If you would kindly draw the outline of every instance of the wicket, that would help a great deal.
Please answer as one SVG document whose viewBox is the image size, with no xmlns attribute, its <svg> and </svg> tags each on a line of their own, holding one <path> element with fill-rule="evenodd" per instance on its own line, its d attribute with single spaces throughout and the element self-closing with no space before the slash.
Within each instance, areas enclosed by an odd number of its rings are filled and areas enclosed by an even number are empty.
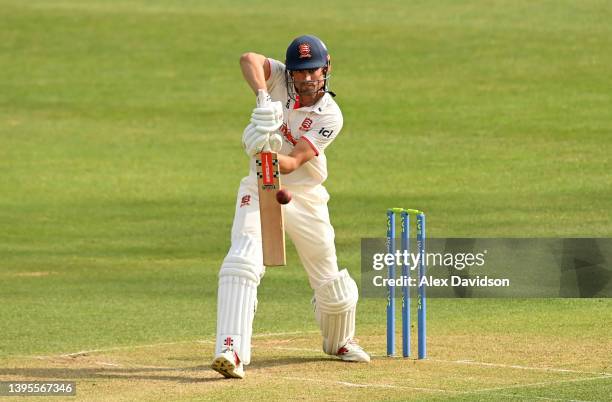
<svg viewBox="0 0 612 402">
<path fill-rule="evenodd" d="M 418 358 L 423 360 L 426 356 L 426 304 L 425 285 L 420 283 L 425 274 L 425 214 L 419 210 L 399 208 L 389 208 L 387 212 L 387 252 L 394 255 L 396 251 L 396 230 L 395 218 L 396 214 L 401 214 L 401 252 L 406 251 L 410 254 L 410 215 L 416 215 L 416 236 L 418 255 L 418 283 L 417 304 L 418 338 Z M 402 357 L 410 357 L 410 287 L 404 282 L 402 289 Z M 389 284 L 387 296 L 387 356 L 395 356 L 395 285 Z M 402 263 L 402 277 L 410 279 L 410 269 L 409 262 Z M 396 279 L 396 266 L 394 262 L 388 269 L 388 278 Z"/>
</svg>

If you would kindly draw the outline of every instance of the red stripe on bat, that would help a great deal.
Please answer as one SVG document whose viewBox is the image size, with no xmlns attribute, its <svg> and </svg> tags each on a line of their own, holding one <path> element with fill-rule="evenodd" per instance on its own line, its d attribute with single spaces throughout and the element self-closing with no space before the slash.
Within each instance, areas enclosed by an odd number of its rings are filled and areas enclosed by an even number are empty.
<svg viewBox="0 0 612 402">
<path fill-rule="evenodd" d="M 268 152 L 262 152 L 261 155 L 262 168 L 263 184 L 266 185 L 274 185 L 274 176 L 273 169 L 272 154 Z"/>
</svg>

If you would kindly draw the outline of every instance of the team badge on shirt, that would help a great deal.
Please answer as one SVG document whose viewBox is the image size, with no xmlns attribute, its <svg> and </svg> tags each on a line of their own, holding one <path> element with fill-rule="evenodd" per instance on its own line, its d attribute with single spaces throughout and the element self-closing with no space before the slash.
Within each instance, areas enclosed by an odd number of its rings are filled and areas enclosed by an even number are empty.
<svg viewBox="0 0 612 402">
<path fill-rule="evenodd" d="M 312 119 L 306 117 L 299 128 L 299 130 L 304 131 L 309 131 L 313 122 Z"/>
<path fill-rule="evenodd" d="M 250 195 L 244 195 L 241 199 L 241 203 L 240 207 L 243 207 L 247 205 L 250 205 L 251 197 Z"/>
<path fill-rule="evenodd" d="M 309 44 L 307 43 L 303 43 L 298 46 L 299 56 L 300 60 L 302 58 L 311 58 L 311 49 Z"/>
</svg>

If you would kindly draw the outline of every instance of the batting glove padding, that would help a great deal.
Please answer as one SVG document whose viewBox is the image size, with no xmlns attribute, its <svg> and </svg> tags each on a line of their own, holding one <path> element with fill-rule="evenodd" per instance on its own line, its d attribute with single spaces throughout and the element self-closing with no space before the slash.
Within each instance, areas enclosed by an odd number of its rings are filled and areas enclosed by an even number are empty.
<svg viewBox="0 0 612 402">
<path fill-rule="evenodd" d="M 283 112 L 282 105 L 280 101 L 271 102 L 264 106 L 256 107 L 252 113 L 250 122 L 256 127 L 257 131 L 269 133 L 279 129 L 283 122 Z"/>
<path fill-rule="evenodd" d="M 273 152 L 279 152 L 282 146 L 283 142 L 282 136 L 277 132 L 273 133 L 270 133 L 269 140 L 270 150 Z"/>
<path fill-rule="evenodd" d="M 249 157 L 252 157 L 263 150 L 268 143 L 270 136 L 267 131 L 263 133 L 257 130 L 251 122 L 245 129 L 243 133 L 242 141 L 245 151 Z"/>
</svg>

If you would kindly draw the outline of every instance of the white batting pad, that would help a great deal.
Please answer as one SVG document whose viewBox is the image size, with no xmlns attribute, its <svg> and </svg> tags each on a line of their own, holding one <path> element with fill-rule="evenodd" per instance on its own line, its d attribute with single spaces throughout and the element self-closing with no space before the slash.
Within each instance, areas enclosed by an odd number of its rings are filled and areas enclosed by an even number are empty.
<svg viewBox="0 0 612 402">
<path fill-rule="evenodd" d="M 346 269 L 339 272 L 336 278 L 325 283 L 315 290 L 314 304 L 315 308 L 315 316 L 319 324 L 323 338 L 323 348 L 325 353 L 335 355 L 340 347 L 344 346 L 350 339 L 354 337 L 355 329 L 355 314 L 358 297 L 358 289 L 356 283 L 349 275 Z"/>
<path fill-rule="evenodd" d="M 257 304 L 257 287 L 260 281 L 261 268 L 257 266 L 244 250 L 237 250 L 233 253 L 231 249 L 222 265 L 219 275 L 217 314 L 217 333 L 215 353 L 219 354 L 228 342 L 238 354 L 244 365 L 249 365 L 251 356 L 251 348 L 252 326 Z"/>
</svg>

